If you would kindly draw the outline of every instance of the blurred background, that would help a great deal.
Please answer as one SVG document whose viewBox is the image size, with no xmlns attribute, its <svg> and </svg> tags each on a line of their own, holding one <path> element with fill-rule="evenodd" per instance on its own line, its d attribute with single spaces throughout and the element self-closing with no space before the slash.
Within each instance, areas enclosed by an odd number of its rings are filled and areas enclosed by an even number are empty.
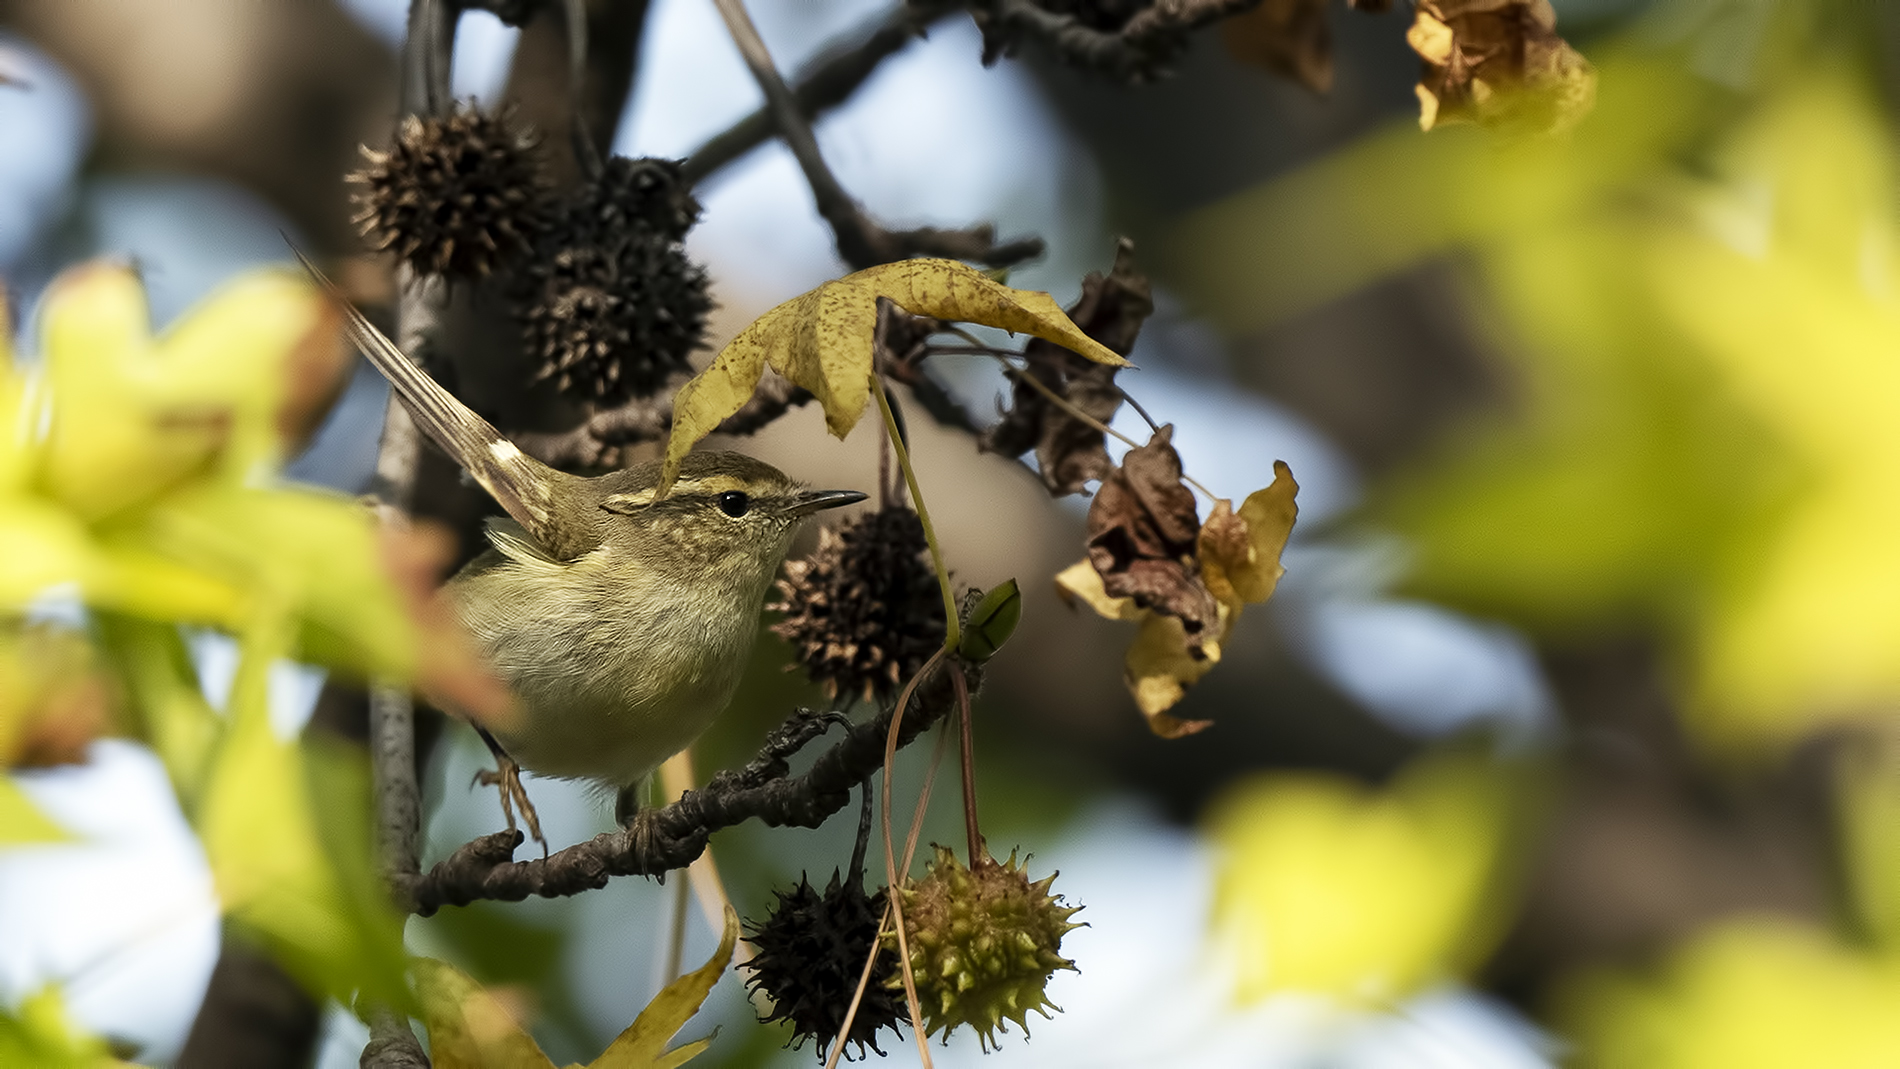
<svg viewBox="0 0 1900 1069">
<path fill-rule="evenodd" d="M 1129 628 L 1065 606 L 1049 578 L 1083 555 L 1085 499 L 1050 500 L 1032 471 L 924 418 L 911 418 L 918 474 L 960 583 L 1023 582 L 1024 622 L 988 673 L 977 707 L 979 790 L 991 848 L 1019 847 L 1082 914 L 1048 993 L 1065 1011 L 984 1056 L 966 1034 L 934 1052 L 942 1064 L 1419 1067 L 1900 1065 L 1900 741 L 1893 716 L 1900 693 L 1900 315 L 1891 138 L 1900 26 L 1886 5 L 1758 0 L 1556 0 L 1556 29 L 1597 71 L 1595 110 L 1558 134 L 1420 127 L 1414 8 L 1319 7 L 1332 64 L 1324 93 L 1262 68 L 1223 26 L 1196 32 L 1166 78 L 1134 86 L 1070 66 L 1034 40 L 989 67 L 968 15 L 942 17 L 815 126 L 838 179 L 879 221 L 1040 235 L 1048 251 L 1008 277 L 1068 304 L 1129 236 L 1157 301 L 1122 383 L 1174 436 L 1189 474 L 1237 501 L 1291 465 L 1301 508 L 1276 597 L 1242 618 L 1220 664 L 1174 712 L 1215 726 L 1179 741 L 1150 734 L 1121 680 Z M 101 255 L 131 259 L 146 282 L 157 327 L 245 268 L 287 259 L 286 238 L 332 262 L 366 306 L 390 302 L 389 265 L 363 250 L 342 179 L 393 127 L 403 0 L 0 0 L 0 159 L 0 265 L 27 360 L 36 351 L 35 297 L 61 269 Z M 102 739 L 82 764 L 16 775 L 27 794 L 82 842 L 0 851 L 0 1006 L 58 983 L 76 1020 L 158 1066 L 180 1059 L 220 952 L 219 906 L 204 857 L 150 751 Z M 659 989 L 674 887 L 624 878 L 576 899 L 478 905 L 408 922 L 407 943 L 505 991 L 556 1062 L 590 1060 Z M 587 0 L 628 89 L 599 120 L 618 154 L 685 157 L 762 101 L 709 2 Z M 789 151 L 771 140 L 706 177 L 688 249 L 714 280 L 713 349 L 770 306 L 848 271 Z M 471 9 L 456 30 L 454 91 L 542 122 L 562 36 L 552 10 L 519 30 Z M 853 828 L 844 814 L 817 832 L 738 826 L 713 840 L 734 903 L 753 919 L 804 872 L 818 882 L 849 858 Z M 821 700 L 768 631 L 736 703 L 694 751 L 701 774 L 745 760 L 792 706 Z M 368 487 L 387 390 L 365 364 L 289 477 L 354 494 Z M 500 824 L 493 797 L 466 786 L 488 757 L 465 726 L 444 727 L 427 776 L 425 864 Z M 727 446 L 757 453 L 814 485 L 871 486 L 878 466 L 872 433 L 831 440 L 814 408 Z M 781 68 L 792 73 L 884 17 L 879 0 L 798 0 L 751 11 Z M 700 1065 L 808 1065 L 726 979 L 686 1035 L 721 1029 Z M 571 784 L 528 780 L 556 848 L 611 827 L 611 805 Z M 944 355 L 932 368 L 979 417 L 991 418 L 1009 386 L 990 361 Z M 289 665 L 271 681 L 272 718 L 287 736 L 312 717 L 324 676 Z M 368 1032 L 336 1004 L 321 1008 L 314 1064 L 354 1066 Z M 191 648 L 213 699 L 237 665 L 232 643 L 207 632 Z M 941 790 L 924 841 L 959 842 L 961 813 Z M 921 744 L 900 757 L 900 813 L 929 756 Z M 717 936 L 692 912 L 684 956 L 703 961 Z M 892 1064 L 915 1063 L 909 1041 L 885 1038 Z M 476 323 L 493 293 L 459 292 Z"/>
</svg>

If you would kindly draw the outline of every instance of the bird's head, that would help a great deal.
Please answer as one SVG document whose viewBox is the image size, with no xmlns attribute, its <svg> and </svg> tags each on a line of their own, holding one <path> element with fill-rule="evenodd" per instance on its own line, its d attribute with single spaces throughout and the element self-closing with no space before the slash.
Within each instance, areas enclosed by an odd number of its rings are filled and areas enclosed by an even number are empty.
<svg viewBox="0 0 1900 1069">
<path fill-rule="evenodd" d="M 732 452 L 708 451 L 688 454 L 677 481 L 663 497 L 658 494 L 659 463 L 637 466 L 596 479 L 603 543 L 626 545 L 652 565 L 679 569 L 683 578 L 707 581 L 719 576 L 762 586 L 778 569 L 801 522 L 818 512 L 865 500 L 866 494 L 854 490 L 809 490 L 766 462 Z"/>
</svg>

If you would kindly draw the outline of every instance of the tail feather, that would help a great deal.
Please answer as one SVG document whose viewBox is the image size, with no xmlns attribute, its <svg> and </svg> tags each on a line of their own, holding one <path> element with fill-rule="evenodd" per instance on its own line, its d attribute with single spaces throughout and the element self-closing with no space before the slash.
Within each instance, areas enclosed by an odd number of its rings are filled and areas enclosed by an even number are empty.
<svg viewBox="0 0 1900 1069">
<path fill-rule="evenodd" d="M 358 310 L 347 298 L 301 251 L 295 252 L 305 268 L 345 312 L 345 325 L 354 343 L 388 381 L 419 427 L 455 460 L 542 546 L 553 548 L 559 544 L 553 509 L 557 484 L 574 478 L 524 454 L 514 443 L 434 381 L 406 354 Z"/>
</svg>

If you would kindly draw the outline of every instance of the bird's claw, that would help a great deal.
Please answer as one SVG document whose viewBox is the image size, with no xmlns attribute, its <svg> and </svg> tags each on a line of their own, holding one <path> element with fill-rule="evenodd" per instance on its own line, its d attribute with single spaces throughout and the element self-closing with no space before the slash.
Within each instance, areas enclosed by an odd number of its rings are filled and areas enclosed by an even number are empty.
<svg viewBox="0 0 1900 1069">
<path fill-rule="evenodd" d="M 510 758 L 497 754 L 497 770 L 480 770 L 475 777 L 475 784 L 497 787 L 501 806 L 509 832 L 517 831 L 515 812 L 517 804 L 530 835 L 542 848 L 544 859 L 549 855 L 549 847 L 540 827 L 536 810 L 528 796 L 521 781 L 519 765 Z"/>
</svg>

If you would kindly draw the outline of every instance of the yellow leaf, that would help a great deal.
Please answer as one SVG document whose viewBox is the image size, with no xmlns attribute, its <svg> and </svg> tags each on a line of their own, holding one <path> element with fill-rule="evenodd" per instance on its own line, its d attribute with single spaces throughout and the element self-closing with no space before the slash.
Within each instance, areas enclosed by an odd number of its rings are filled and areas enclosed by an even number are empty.
<svg viewBox="0 0 1900 1069">
<path fill-rule="evenodd" d="M 675 1069 L 710 1046 L 710 1037 L 688 1043 L 669 1051 L 664 1050 L 671 1037 L 697 1013 L 711 989 L 729 965 L 740 930 L 736 913 L 729 904 L 725 910 L 723 930 L 719 946 L 703 967 L 673 980 L 655 997 L 628 1028 L 591 1064 L 588 1069 Z"/>
<path fill-rule="evenodd" d="M 41 452 L 40 490 L 89 520 L 104 517 L 150 499 L 183 479 L 220 468 L 238 480 L 277 456 L 282 411 L 299 353 L 334 343 L 336 320 L 333 311 L 302 276 L 268 269 L 239 277 L 201 302 L 162 337 L 152 337 L 142 285 L 130 267 L 98 262 L 66 272 L 50 286 L 40 317 L 52 413 Z"/>
<path fill-rule="evenodd" d="M 1860 739 L 1843 753 L 1836 784 L 1841 822 L 1841 849 L 1848 903 L 1875 944 L 1890 952 L 1900 951 L 1900 745 L 1877 739 Z"/>
<path fill-rule="evenodd" d="M 58 988 L 50 985 L 23 999 L 14 1009 L 0 1008 L 0 1066 L 40 1069 L 103 1069 L 127 1064 L 111 1056 L 106 1042 L 77 1026 L 71 1019 Z"/>
<path fill-rule="evenodd" d="M 1066 600 L 1082 602 L 1107 619 L 1136 622 L 1139 630 L 1125 657 L 1125 682 L 1152 731 L 1163 738 L 1178 738 L 1212 726 L 1207 720 L 1182 720 L 1167 713 L 1217 662 L 1244 605 L 1267 600 L 1284 571 L 1279 561 L 1297 516 L 1297 485 L 1287 464 L 1275 461 L 1275 482 L 1249 496 L 1237 514 L 1227 499 L 1218 500 L 1201 530 L 1199 549 L 1203 580 L 1219 606 L 1214 634 L 1202 637 L 1199 658 L 1191 652 L 1181 620 L 1137 606 L 1132 598 L 1110 596 L 1097 569 L 1086 559 L 1063 570 L 1055 578 L 1057 590 Z"/>
<path fill-rule="evenodd" d="M 1559 994 L 1559 1016 L 1580 1048 L 1580 1064 L 1602 1069 L 1772 1069 L 1809 1065 L 1831 1069 L 1877 1069 L 1900 1064 L 1900 962 L 1859 952 L 1837 943 L 1824 933 L 1790 920 L 1759 919 L 1729 922 L 1702 933 L 1676 952 L 1657 975 L 1604 971 L 1575 979 Z"/>
<path fill-rule="evenodd" d="M 271 726 L 268 705 L 268 672 L 288 648 L 289 622 L 282 615 L 260 610 L 259 621 L 241 639 L 242 655 L 230 698 L 230 727 L 205 790 L 198 827 L 225 912 L 244 929 L 260 939 L 286 969 L 313 990 L 345 997 L 355 990 L 389 1005 L 402 1006 L 409 1000 L 403 977 L 402 924 L 389 903 L 362 878 L 368 874 L 367 839 L 353 844 L 362 857 L 329 856 L 321 817 L 347 815 L 367 827 L 366 783 L 355 798 L 325 797 L 327 814 L 317 812 L 313 767 L 298 744 L 279 739 Z"/>
<path fill-rule="evenodd" d="M 1220 499 L 1204 525 L 1200 545 L 1204 576 L 1208 586 L 1218 594 L 1224 583 L 1242 603 L 1264 603 L 1272 594 L 1285 570 L 1279 561 L 1297 518 L 1297 485 L 1287 464 L 1276 460 L 1274 483 L 1249 495 L 1236 515 L 1227 499 Z M 1209 530 L 1221 528 L 1214 515 L 1235 515 L 1245 524 L 1233 544 L 1209 537 Z"/>
<path fill-rule="evenodd" d="M 46 816 L 25 794 L 11 776 L 0 771 L 0 848 L 27 845 L 57 843 L 70 841 L 72 836 Z"/>
<path fill-rule="evenodd" d="M 500 1002 L 471 978 L 446 963 L 430 959 L 418 959 L 413 967 L 423 1018 L 429 1033 L 431 1062 L 435 1069 L 554 1069 L 553 1063 Z"/>
<path fill-rule="evenodd" d="M 1314 991 L 1345 999 L 1379 1001 L 1402 998 L 1434 982 L 1460 976 L 1480 962 L 1508 914 L 1495 899 L 1511 808 L 1504 775 L 1477 757 L 1457 753 L 1426 758 L 1409 768 L 1385 791 L 1374 792 L 1344 777 L 1314 773 L 1278 773 L 1261 776 L 1234 789 L 1213 808 L 1208 831 L 1219 852 L 1213 938 L 1225 963 L 1235 970 L 1237 998 L 1248 1002 L 1284 990 Z"/>
<path fill-rule="evenodd" d="M 418 959 L 413 966 L 423 1016 L 429 1032 L 433 1065 L 438 1069 L 554 1069 L 552 1062 L 502 1003 L 467 975 L 440 960 Z M 587 1069 L 675 1069 L 706 1049 L 711 1039 L 702 1039 L 666 1051 L 670 1038 L 697 1013 L 709 992 L 729 965 L 739 932 L 737 914 L 728 906 L 720 945 L 704 966 L 669 983 Z"/>
<path fill-rule="evenodd" d="M 705 370 L 681 388 L 674 405 L 674 421 L 661 479 L 662 490 L 672 485 L 683 457 L 693 445 L 747 403 L 767 366 L 813 394 L 823 408 L 830 432 L 842 439 L 860 419 L 869 398 L 878 299 L 885 297 L 912 314 L 975 323 L 1030 334 L 1065 346 L 1098 363 L 1125 366 L 1125 360 L 1078 329 L 1048 293 L 1012 289 L 963 264 L 941 259 L 914 259 L 870 268 L 831 282 L 771 309 L 733 339 Z"/>
<path fill-rule="evenodd" d="M 208 705 L 178 627 L 101 611 L 94 616 L 94 627 L 110 661 L 117 665 L 142 737 L 164 764 L 184 812 L 196 820 L 212 759 L 227 722 Z"/>
</svg>

